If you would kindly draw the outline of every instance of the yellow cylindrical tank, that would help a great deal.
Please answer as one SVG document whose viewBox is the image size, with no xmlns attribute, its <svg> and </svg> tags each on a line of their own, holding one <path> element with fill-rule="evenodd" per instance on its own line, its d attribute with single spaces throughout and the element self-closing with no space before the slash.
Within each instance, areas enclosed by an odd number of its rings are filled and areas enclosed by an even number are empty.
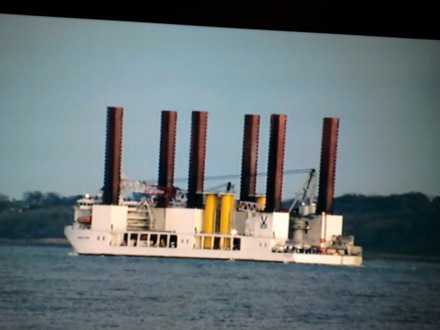
<svg viewBox="0 0 440 330">
<path fill-rule="evenodd" d="M 213 193 L 205 194 L 205 205 L 203 225 L 203 232 L 208 234 L 214 232 L 214 228 L 215 220 L 217 209 L 217 194 Z M 212 248 L 212 237 L 205 237 L 204 244 L 204 249 L 208 249 Z"/>
<path fill-rule="evenodd" d="M 266 196 L 264 195 L 258 195 L 254 198 L 256 198 L 257 208 L 258 211 L 263 211 L 265 209 L 266 201 Z"/>
<path fill-rule="evenodd" d="M 221 195 L 220 221 L 220 234 L 231 234 L 231 229 L 232 217 L 234 209 L 235 203 L 235 195 L 230 193 L 226 193 Z M 224 238 L 222 248 L 230 248 L 230 238 Z"/>
</svg>

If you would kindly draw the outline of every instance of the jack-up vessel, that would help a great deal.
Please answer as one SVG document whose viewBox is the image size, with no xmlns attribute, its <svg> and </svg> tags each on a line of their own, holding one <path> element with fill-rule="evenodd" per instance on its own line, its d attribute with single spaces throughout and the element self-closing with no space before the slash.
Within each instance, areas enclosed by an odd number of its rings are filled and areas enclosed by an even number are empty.
<svg viewBox="0 0 440 330">
<path fill-rule="evenodd" d="M 123 107 L 108 107 L 107 112 L 107 133 L 104 184 L 102 196 L 96 198 L 85 194 L 75 205 L 73 223 L 65 228 L 65 235 L 77 254 L 239 260 L 246 260 L 274 262 L 356 266 L 362 265 L 362 248 L 355 245 L 353 236 L 343 236 L 343 216 L 332 214 L 338 126 L 339 118 L 324 118 L 319 185 L 319 197 L 315 198 L 317 172 L 313 169 L 283 171 L 284 144 L 287 115 L 272 115 L 269 148 L 266 194 L 255 193 L 256 178 L 264 174 L 256 172 L 257 162 L 259 115 L 245 115 L 240 192 L 239 199 L 230 181 L 220 190 L 205 191 L 203 186 L 205 180 L 204 169 L 207 117 L 207 111 L 192 111 L 192 124 L 188 189 L 184 190 L 174 186 L 174 157 L 177 115 L 176 111 L 162 111 L 161 136 L 158 182 L 154 184 L 143 181 L 132 181 L 121 178 L 122 128 Z M 281 199 L 283 175 L 304 172 L 308 177 L 297 196 L 286 205 Z"/>
</svg>

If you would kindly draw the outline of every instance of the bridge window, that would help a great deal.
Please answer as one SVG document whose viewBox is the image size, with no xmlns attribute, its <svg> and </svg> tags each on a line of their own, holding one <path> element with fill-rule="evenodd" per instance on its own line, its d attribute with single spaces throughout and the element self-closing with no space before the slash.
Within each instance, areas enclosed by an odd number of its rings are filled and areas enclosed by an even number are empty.
<svg viewBox="0 0 440 330">
<path fill-rule="evenodd" d="M 239 238 L 234 238 L 233 241 L 233 250 L 240 250 L 241 248 L 241 239 Z"/>
<path fill-rule="evenodd" d="M 167 247 L 168 236 L 166 235 L 160 235 L 160 247 Z"/>
<path fill-rule="evenodd" d="M 151 234 L 150 237 L 150 246 L 155 247 L 157 246 L 158 236 L 157 234 Z"/>
<path fill-rule="evenodd" d="M 177 236 L 175 235 L 170 235 L 170 245 L 168 245 L 172 248 L 176 248 L 177 246 Z"/>
<path fill-rule="evenodd" d="M 136 246 L 137 244 L 137 242 L 138 234 L 131 234 L 130 237 L 130 246 Z"/>
<path fill-rule="evenodd" d="M 147 246 L 148 238 L 148 234 L 141 234 L 140 237 L 140 246 L 146 247 Z"/>
</svg>

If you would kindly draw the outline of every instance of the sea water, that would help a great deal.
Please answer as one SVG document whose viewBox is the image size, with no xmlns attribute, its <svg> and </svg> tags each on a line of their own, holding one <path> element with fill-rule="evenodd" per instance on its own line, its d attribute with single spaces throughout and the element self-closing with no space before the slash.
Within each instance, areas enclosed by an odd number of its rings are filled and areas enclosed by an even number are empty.
<svg viewBox="0 0 440 330">
<path fill-rule="evenodd" d="M 440 329 L 440 261 L 411 258 L 365 258 L 363 267 L 352 267 L 285 264 L 257 262 L 130 257 L 78 256 L 67 244 L 3 243 L 0 247 L 0 329 L 264 329 Z"/>
</svg>

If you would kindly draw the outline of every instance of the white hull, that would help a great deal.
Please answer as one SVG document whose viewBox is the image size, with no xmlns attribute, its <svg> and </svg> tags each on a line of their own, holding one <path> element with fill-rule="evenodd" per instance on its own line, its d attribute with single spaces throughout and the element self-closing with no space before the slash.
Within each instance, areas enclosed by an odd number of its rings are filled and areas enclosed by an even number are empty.
<svg viewBox="0 0 440 330">
<path fill-rule="evenodd" d="M 315 254 L 291 252 L 290 253 L 278 252 L 272 252 L 273 241 L 269 238 L 260 237 L 240 236 L 240 242 L 241 248 L 237 250 L 231 249 L 207 249 L 196 246 L 196 242 L 205 236 L 202 234 L 197 235 L 191 234 L 178 234 L 177 247 L 172 247 L 148 246 L 148 243 L 140 244 L 142 243 L 138 238 L 136 242 L 129 242 L 127 245 L 113 244 L 112 239 L 124 234 L 122 233 L 103 231 L 85 230 L 72 226 L 65 227 L 65 234 L 72 246 L 78 254 L 91 255 L 102 255 L 125 256 L 181 258 L 237 260 L 258 261 L 288 263 L 332 265 L 359 266 L 362 264 L 362 256 L 344 255 Z M 138 237 L 143 233 L 147 234 L 170 235 L 170 232 L 139 232 Z M 235 237 L 231 235 L 222 235 L 232 240 Z"/>
</svg>

